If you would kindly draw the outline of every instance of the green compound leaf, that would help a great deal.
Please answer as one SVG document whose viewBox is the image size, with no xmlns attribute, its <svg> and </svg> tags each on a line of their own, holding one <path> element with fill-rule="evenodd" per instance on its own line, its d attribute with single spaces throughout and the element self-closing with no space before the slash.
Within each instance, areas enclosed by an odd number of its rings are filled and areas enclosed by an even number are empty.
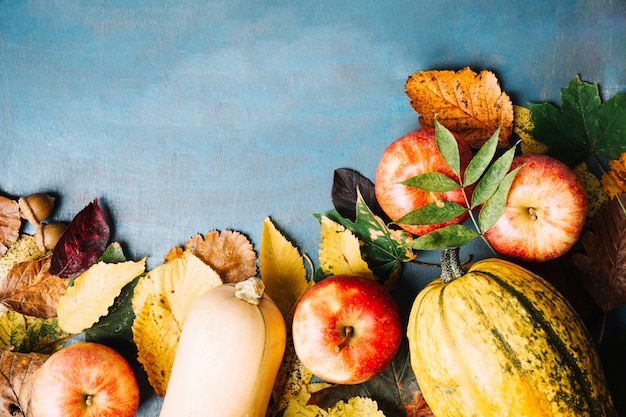
<svg viewBox="0 0 626 417">
<path fill-rule="evenodd" d="M 463 246 L 479 236 L 479 234 L 465 225 L 453 224 L 433 231 L 417 238 L 407 243 L 407 246 L 415 250 L 433 250 L 446 248 Z"/>
<path fill-rule="evenodd" d="M 459 179 L 461 174 L 460 157 L 457 141 L 456 140 L 452 133 L 435 119 L 435 138 L 438 149 L 442 157 L 446 163 Z"/>
<path fill-rule="evenodd" d="M 485 203 L 480 211 L 478 218 L 478 221 L 481 231 L 484 232 L 493 226 L 504 212 L 505 211 L 508 194 L 514 179 L 521 167 L 517 167 L 505 176 L 498 186 L 495 192 Z"/>
<path fill-rule="evenodd" d="M 421 225 L 438 224 L 446 222 L 455 218 L 466 212 L 467 208 L 453 202 L 442 200 L 436 202 L 430 203 L 412 211 L 403 216 L 394 222 L 395 224 L 416 225 Z"/>
<path fill-rule="evenodd" d="M 497 148 L 500 129 L 499 127 L 491 137 L 479 150 L 469 163 L 464 174 L 463 185 L 468 186 L 478 181 L 490 164 L 495 154 Z"/>
<path fill-rule="evenodd" d="M 429 173 L 420 174 L 401 182 L 401 184 L 414 188 L 417 188 L 426 191 L 435 192 L 439 192 L 441 193 L 451 191 L 460 188 L 460 184 L 441 173 L 437 172 L 427 172 Z"/>
<path fill-rule="evenodd" d="M 482 204 L 492 197 L 498 188 L 501 182 L 507 174 L 510 168 L 515 155 L 516 147 L 512 147 L 499 157 L 491 166 L 480 180 L 475 189 L 472 195 L 471 204 L 472 209 Z"/>
<path fill-rule="evenodd" d="M 561 90 L 561 110 L 550 103 L 530 104 L 531 120 L 534 126 L 531 133 L 535 139 L 549 147 L 548 154 L 572 166 L 579 164 L 592 154 L 609 159 L 615 159 L 626 150 L 626 94 L 617 95 L 602 104 L 599 94 L 598 85 L 585 82 L 577 77 L 570 81 L 567 87 Z"/>
</svg>

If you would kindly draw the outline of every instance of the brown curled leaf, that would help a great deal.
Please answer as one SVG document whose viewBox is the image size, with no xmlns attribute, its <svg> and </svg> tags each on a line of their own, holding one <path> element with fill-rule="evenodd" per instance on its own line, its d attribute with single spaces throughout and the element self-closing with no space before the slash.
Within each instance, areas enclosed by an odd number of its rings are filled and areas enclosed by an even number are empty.
<svg viewBox="0 0 626 417">
<path fill-rule="evenodd" d="M 15 201 L 6 197 L 0 196 L 0 256 L 4 255 L 9 247 L 18 239 L 21 225 L 21 219 L 19 209 L 19 204 Z"/>
<path fill-rule="evenodd" d="M 26 416 L 31 414 L 28 411 L 28 406 L 30 402 L 32 387 L 36 372 L 48 357 L 48 355 L 36 353 L 18 353 L 14 352 L 8 347 L 0 347 L 0 415 L 7 416 Z"/>
</svg>

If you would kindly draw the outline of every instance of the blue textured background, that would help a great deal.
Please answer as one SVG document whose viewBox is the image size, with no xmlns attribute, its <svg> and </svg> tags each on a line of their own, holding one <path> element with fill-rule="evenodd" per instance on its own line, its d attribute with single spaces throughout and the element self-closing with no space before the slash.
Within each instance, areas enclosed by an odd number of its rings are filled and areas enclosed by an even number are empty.
<svg viewBox="0 0 626 417">
<path fill-rule="evenodd" d="M 382 150 L 394 139 L 418 127 L 417 118 L 403 90 L 406 77 L 421 69 L 492 69 L 516 104 L 543 101 L 560 103 L 559 90 L 578 74 L 586 81 L 599 83 L 604 97 L 626 92 L 626 5 L 623 0 L 567 1 L 351 1 L 140 1 L 0 0 L 0 193 L 14 197 L 46 190 L 59 196 L 55 218 L 69 220 L 96 196 L 114 221 L 114 235 L 131 257 L 149 256 L 149 268 L 158 265 L 169 248 L 183 243 L 193 234 L 230 228 L 246 233 L 258 250 L 263 218 L 270 216 L 278 227 L 316 262 L 320 228 L 311 214 L 331 210 L 330 192 L 334 168 L 352 167 L 372 179 Z M 159 401 L 145 401 L 139 415 L 157 416 Z"/>
</svg>

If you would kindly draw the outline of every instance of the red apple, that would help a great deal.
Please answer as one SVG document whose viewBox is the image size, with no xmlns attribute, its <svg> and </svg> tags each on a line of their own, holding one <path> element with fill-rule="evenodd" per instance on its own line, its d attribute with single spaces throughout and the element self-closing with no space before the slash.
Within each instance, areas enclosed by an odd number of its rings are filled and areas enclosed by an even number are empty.
<svg viewBox="0 0 626 417">
<path fill-rule="evenodd" d="M 316 376 L 328 382 L 340 384 L 355 384 L 367 381 L 382 372 L 393 359 L 399 348 L 403 332 L 397 304 L 384 287 L 372 280 L 355 275 L 338 275 L 323 279 L 308 290 L 300 299 L 295 310 L 293 320 L 293 341 L 296 354 L 304 366 Z"/>
<path fill-rule="evenodd" d="M 588 205 L 585 189 L 571 169 L 563 163 L 549 156 L 536 154 L 527 154 L 514 157 L 511 169 L 522 166 L 513 182 L 508 195 L 505 212 L 492 227 L 485 232 L 485 237 L 494 249 L 502 255 L 526 261 L 539 262 L 554 259 L 568 252 L 578 239 L 585 223 Z"/>
<path fill-rule="evenodd" d="M 32 388 L 30 408 L 34 417 L 135 417 L 139 402 L 139 389 L 133 370 L 123 356 L 113 349 L 101 344 L 89 342 L 79 342 L 64 347 L 51 355 L 36 372 Z"/>
<path fill-rule="evenodd" d="M 437 201 L 450 201 L 466 206 L 464 195 L 460 189 L 450 191 L 443 193 L 429 192 L 407 186 L 399 183 L 414 176 L 431 172 L 438 172 L 458 181 L 454 173 L 448 166 L 437 148 L 434 129 L 420 129 L 409 133 L 391 143 L 384 151 L 377 168 L 375 180 L 375 194 L 379 204 L 384 212 L 394 221 L 414 210 Z M 444 223 L 428 225 L 398 225 L 413 235 L 422 235 L 441 227 L 451 224 L 460 223 L 469 217 L 465 212 L 463 215 Z M 462 173 L 472 157 L 471 150 L 465 141 L 455 135 L 458 145 Z"/>
</svg>

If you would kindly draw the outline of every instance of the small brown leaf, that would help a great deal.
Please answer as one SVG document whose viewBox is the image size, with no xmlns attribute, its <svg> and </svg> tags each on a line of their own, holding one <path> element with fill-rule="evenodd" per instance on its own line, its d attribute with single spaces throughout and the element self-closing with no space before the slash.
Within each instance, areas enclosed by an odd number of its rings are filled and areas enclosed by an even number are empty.
<svg viewBox="0 0 626 417">
<path fill-rule="evenodd" d="M 619 155 L 618 159 L 608 161 L 609 169 L 606 173 L 603 174 L 601 178 L 602 186 L 607 195 L 612 199 L 617 195 L 626 192 L 626 152 Z"/>
<path fill-rule="evenodd" d="M 626 302 L 626 216 L 617 199 L 613 199 L 600 209 L 591 222 L 592 230 L 585 230 L 582 235 L 581 240 L 586 253 L 574 253 L 573 258 L 574 263 L 582 272 L 582 284 L 598 306 L 606 313 Z M 626 202 L 626 193 L 619 197 Z"/>
<path fill-rule="evenodd" d="M 12 267 L 7 277 L 0 285 L 0 302 L 9 309 L 30 316 L 41 318 L 51 318 L 56 316 L 58 300 L 66 292 L 68 281 L 53 275 L 49 273 L 51 255 L 37 260 L 22 262 Z"/>
<path fill-rule="evenodd" d="M 28 412 L 34 378 L 36 372 L 48 357 L 47 355 L 32 353 L 25 354 L 12 352 L 10 348 L 3 346 L 0 350 L 0 415 L 9 416 L 25 416 L 30 415 Z"/>
<path fill-rule="evenodd" d="M 9 247 L 18 239 L 21 225 L 21 219 L 19 209 L 19 204 L 14 200 L 1 196 L 0 197 L 0 256 L 4 255 Z"/>
<path fill-rule="evenodd" d="M 449 70 L 439 70 L 421 71 L 409 77 L 405 86 L 407 95 L 411 100 L 411 105 L 416 112 L 420 114 L 419 123 L 423 128 L 428 127 L 433 128 L 435 123 L 435 115 L 439 122 L 451 131 L 462 137 L 470 147 L 477 149 L 491 137 L 497 128 L 501 126 L 498 147 L 509 147 L 508 140 L 512 132 L 514 115 L 512 102 L 506 93 L 501 91 L 497 78 L 492 72 L 485 70 L 477 74 L 468 67 L 456 72 Z"/>
<path fill-rule="evenodd" d="M 208 233 L 203 237 L 199 234 L 189 239 L 185 245 L 184 250 L 188 250 L 214 269 L 225 283 L 231 282 L 236 283 L 257 275 L 256 259 L 256 253 L 247 237 L 237 231 L 227 230 L 220 232 L 213 230 Z"/>
</svg>

